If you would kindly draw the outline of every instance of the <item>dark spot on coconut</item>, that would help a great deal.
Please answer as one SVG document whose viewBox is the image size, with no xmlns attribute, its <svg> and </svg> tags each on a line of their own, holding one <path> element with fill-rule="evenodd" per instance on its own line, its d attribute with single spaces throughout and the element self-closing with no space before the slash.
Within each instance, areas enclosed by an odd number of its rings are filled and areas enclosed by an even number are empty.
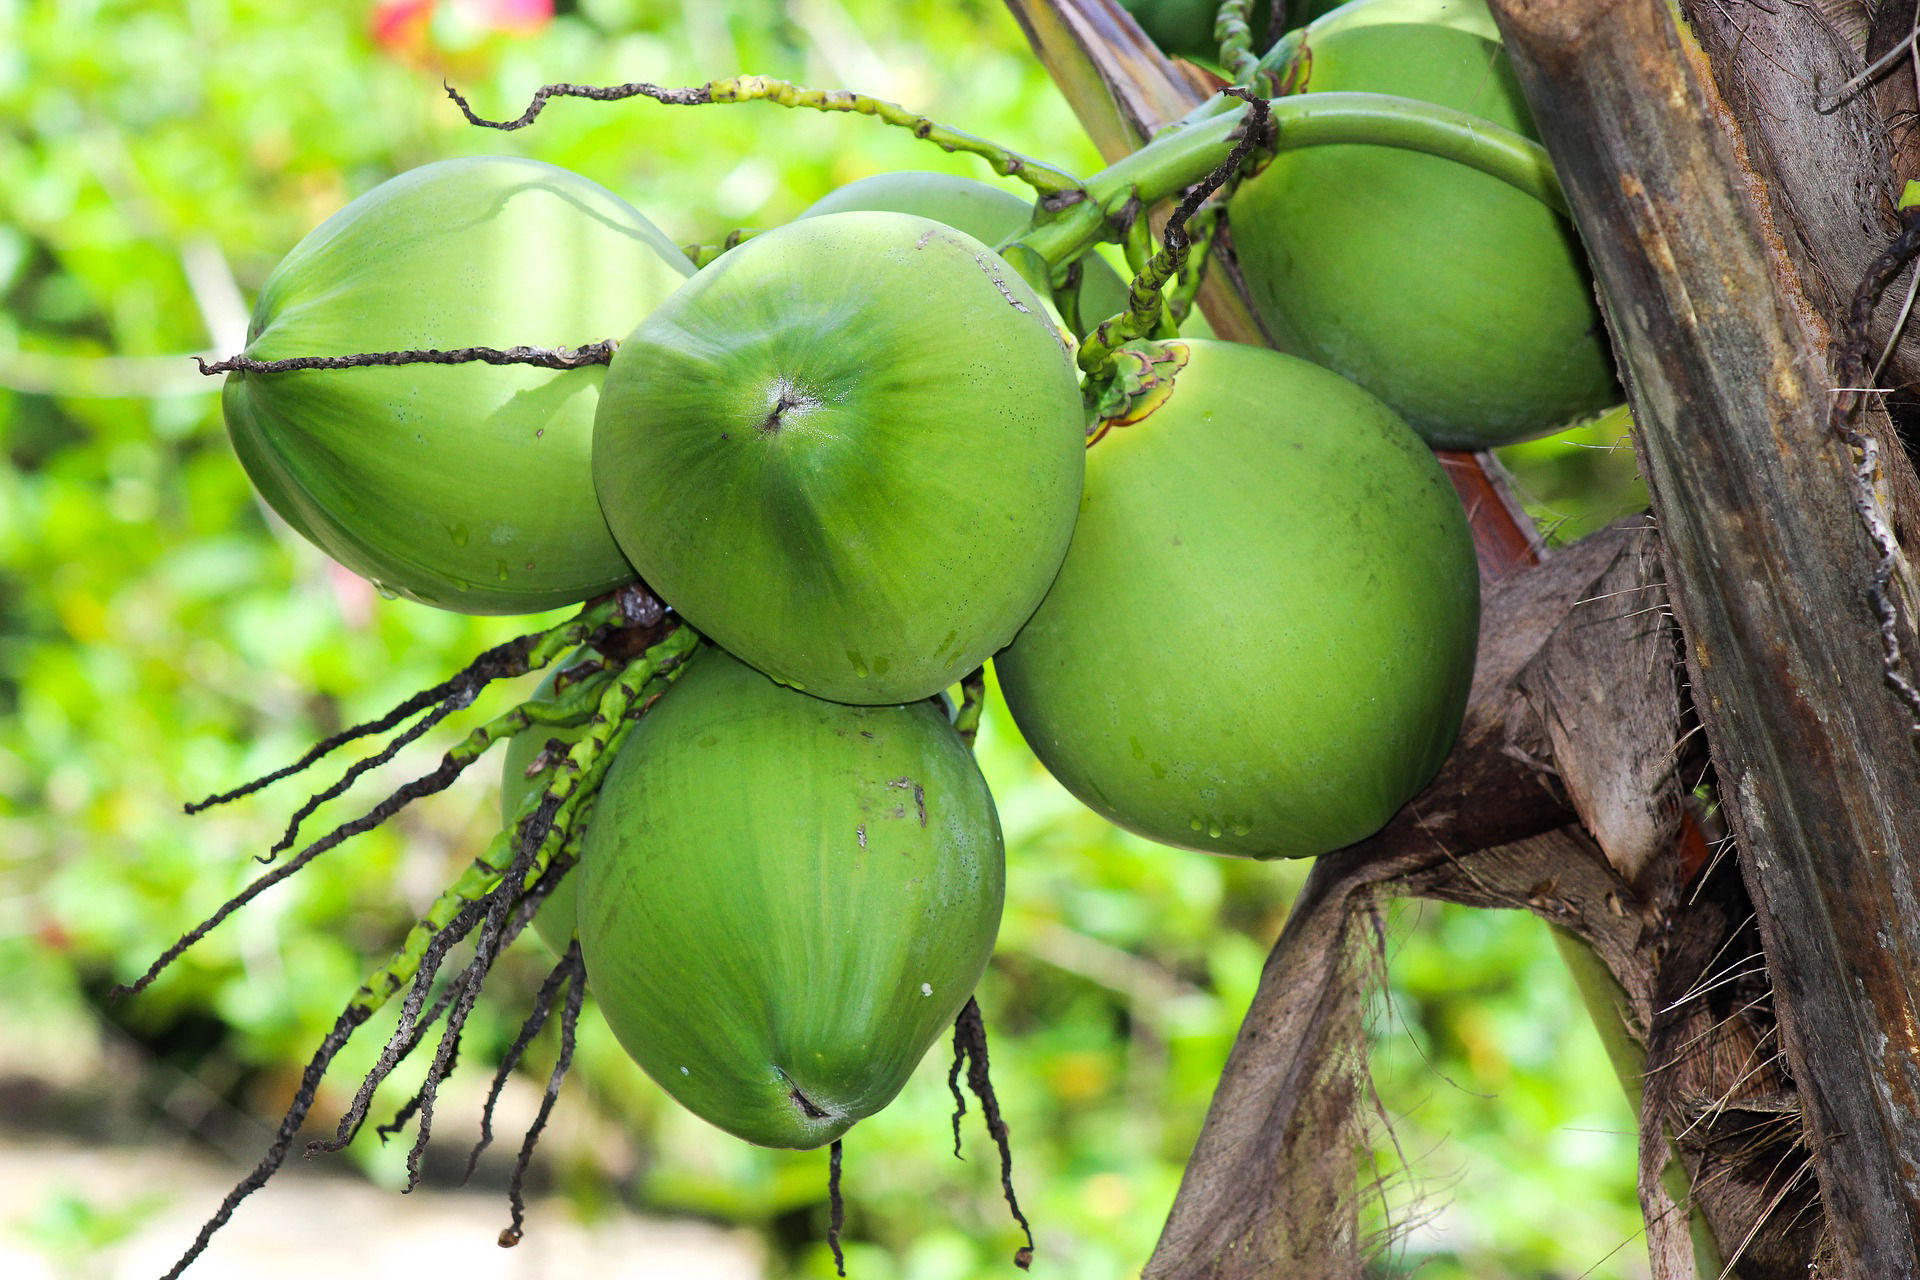
<svg viewBox="0 0 1920 1280">
<path fill-rule="evenodd" d="M 860 848 L 865 849 L 867 846 L 867 839 L 866 830 L 864 824 L 856 827 L 857 840 Z"/>
<path fill-rule="evenodd" d="M 923 250 L 930 242 L 936 233 L 935 229 L 930 228 L 919 236 L 914 246 L 916 250 Z"/>
<path fill-rule="evenodd" d="M 1003 277 L 988 261 L 984 256 L 975 254 L 975 261 L 1000 293 L 1004 299 L 1012 308 L 1021 313 L 1031 315 L 1031 310 L 1021 302 L 1011 290 Z"/>
<path fill-rule="evenodd" d="M 828 1117 L 829 1113 L 815 1105 L 809 1098 L 796 1087 L 792 1087 L 788 1096 L 808 1119 L 823 1119 Z"/>
<path fill-rule="evenodd" d="M 903 777 L 889 782 L 887 786 L 893 789 L 910 790 L 917 808 L 919 825 L 924 829 L 928 824 L 928 814 L 925 801 L 925 792 L 923 786 L 909 778 Z M 904 806 L 896 811 L 896 816 L 904 817 Z"/>
</svg>

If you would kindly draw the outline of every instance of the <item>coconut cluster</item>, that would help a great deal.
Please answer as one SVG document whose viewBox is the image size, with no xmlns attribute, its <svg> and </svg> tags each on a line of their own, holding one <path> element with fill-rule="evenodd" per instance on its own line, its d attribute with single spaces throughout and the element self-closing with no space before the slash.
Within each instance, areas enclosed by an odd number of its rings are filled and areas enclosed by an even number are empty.
<svg viewBox="0 0 1920 1280">
<path fill-rule="evenodd" d="M 1458 731 L 1472 676 L 1480 600 L 1472 537 L 1430 444 L 1482 446 L 1553 426 L 1614 392 L 1576 251 L 1553 216 L 1485 178 L 1431 158 L 1345 147 L 1282 157 L 1237 193 L 1230 210 L 1251 295 L 1290 354 L 1199 337 L 1166 337 L 1121 348 L 1115 385 L 1084 389 L 1062 313 L 994 250 L 1025 227 L 1031 208 L 1005 191 L 936 175 L 898 174 L 845 188 L 792 224 L 747 240 L 697 271 L 640 213 L 586 178 L 531 161 L 483 157 L 428 165 L 369 192 L 312 233 L 274 274 L 253 317 L 249 357 L 620 338 L 606 369 L 466 365 L 231 375 L 224 401 L 237 452 L 270 506 L 329 554 L 397 594 L 470 613 L 523 612 L 581 601 L 639 577 L 708 642 L 628 738 L 602 783 L 576 873 L 537 921 L 556 948 L 578 936 L 604 1012 L 629 1052 L 673 1095 L 721 1128 L 765 1145 L 817 1147 L 885 1104 L 971 995 L 993 945 L 1003 894 L 1003 849 L 994 807 L 942 695 L 990 660 L 1025 739 L 1067 789 L 1120 826 L 1166 844 L 1254 858 L 1315 856 L 1369 836 L 1434 776 Z M 1457 27 L 1373 23 L 1328 35 L 1306 88 L 1377 88 L 1409 59 L 1428 69 L 1422 92 L 1524 126 L 1495 45 Z M 1478 251 L 1451 238 L 1462 225 L 1486 225 L 1492 252 L 1518 263 L 1526 314 L 1477 292 Z M 1125 285 L 1092 257 L 1062 302 L 1089 325 L 1125 306 Z M 564 728 L 514 742 L 505 769 L 508 815 L 534 790 Z"/>
</svg>

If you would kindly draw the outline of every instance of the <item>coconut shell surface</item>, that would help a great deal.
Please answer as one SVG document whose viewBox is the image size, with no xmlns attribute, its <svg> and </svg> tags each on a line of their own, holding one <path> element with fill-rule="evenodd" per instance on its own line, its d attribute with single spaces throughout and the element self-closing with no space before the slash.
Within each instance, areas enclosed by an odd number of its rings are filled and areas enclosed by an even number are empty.
<svg viewBox="0 0 1920 1280">
<path fill-rule="evenodd" d="M 579 926 L 585 960 L 604 1014 L 628 1052 L 666 1091 L 708 1122 L 756 1144 L 805 1149 L 824 1145 L 892 1099 L 931 1044 L 946 1031 L 980 979 L 997 933 L 1004 883 L 1002 836 L 985 782 L 937 703 L 849 707 L 793 692 L 709 646 L 632 733 L 606 776 L 582 856 Z"/>
<path fill-rule="evenodd" d="M 994 247 L 1022 232 L 1031 220 L 1033 205 L 1012 192 L 964 177 L 930 172 L 897 172 L 877 175 L 852 182 L 819 199 L 801 217 L 851 211 L 880 211 L 912 214 L 942 222 Z M 1081 258 L 1082 281 L 1079 287 L 1080 318 L 1085 329 L 1128 308 L 1128 285 L 1103 259 L 1091 253 Z"/>
<path fill-rule="evenodd" d="M 343 564 L 400 596 L 471 614 L 530 612 L 575 603 L 634 577 L 597 510 L 590 475 L 591 430 L 604 368 L 565 371 L 473 364 L 228 375 L 223 403 L 235 450 L 264 499 L 297 530 Z M 636 210 L 585 177 L 530 159 L 482 157 L 427 164 L 382 184 L 332 216 L 298 245 L 272 274 L 255 308 L 245 355 L 261 360 L 413 349 L 578 345 L 624 335 L 692 270 L 682 254 Z"/>
<path fill-rule="evenodd" d="M 1583 254 L 1570 224 L 1543 205 L 1492 177 L 1440 158 L 1383 147 L 1341 145 L 1284 152 L 1240 189 L 1229 206 L 1235 246 L 1252 300 L 1281 348 L 1349 376 L 1389 403 L 1436 448 L 1482 449 L 1539 434 L 1616 403 L 1620 397 Z M 1500 45 L 1455 27 L 1404 23 L 1349 27 L 1313 40 L 1307 91 L 1363 91 L 1410 97 L 1467 112 L 1532 137 L 1532 123 Z"/>
<path fill-rule="evenodd" d="M 704 269 L 631 334 L 610 367 L 596 420 L 594 472 L 601 505 L 619 543 L 646 582 L 702 633 L 781 682 L 831 700 L 876 704 L 919 700 L 953 684 L 1011 639 L 1050 584 L 1070 539 L 1083 471 L 1083 415 L 1076 369 L 1037 296 L 993 251 L 974 238 L 936 221 L 897 213 L 845 212 L 801 220 L 748 241 Z"/>
<path fill-rule="evenodd" d="M 1122 827 L 1173 846 L 1256 857 L 1314 856 L 1371 835 L 1436 772 L 1457 733 L 1471 682 L 1478 625 L 1478 573 L 1464 512 L 1431 453 L 1387 406 L 1345 379 L 1304 361 L 1252 346 L 1198 340 L 1150 344 L 1162 389 L 1171 365 L 1171 391 L 1137 421 L 1109 427 L 1089 449 L 1087 486 L 1072 547 L 1048 598 L 995 666 L 1010 709 L 1039 759 L 1074 795 Z"/>
</svg>

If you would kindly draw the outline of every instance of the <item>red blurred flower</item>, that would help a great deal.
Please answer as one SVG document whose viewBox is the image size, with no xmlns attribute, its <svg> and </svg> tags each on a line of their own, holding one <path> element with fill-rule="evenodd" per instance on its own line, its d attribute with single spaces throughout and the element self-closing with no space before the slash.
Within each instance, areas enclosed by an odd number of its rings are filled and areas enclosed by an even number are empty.
<svg viewBox="0 0 1920 1280">
<path fill-rule="evenodd" d="M 419 53 L 431 43 L 431 22 L 437 3 L 446 3 L 462 27 L 479 32 L 524 35 L 535 33 L 553 17 L 553 0 L 376 0 L 371 15 L 371 36 L 382 49 L 403 54 Z"/>
<path fill-rule="evenodd" d="M 546 24 L 553 16 L 553 0 L 454 0 L 456 8 L 475 15 L 474 19 L 495 30 L 517 34 L 531 34 Z"/>
<path fill-rule="evenodd" d="M 376 0 L 371 19 L 371 33 L 375 43 L 384 49 L 401 52 L 414 50 L 425 44 L 434 0 Z"/>
</svg>

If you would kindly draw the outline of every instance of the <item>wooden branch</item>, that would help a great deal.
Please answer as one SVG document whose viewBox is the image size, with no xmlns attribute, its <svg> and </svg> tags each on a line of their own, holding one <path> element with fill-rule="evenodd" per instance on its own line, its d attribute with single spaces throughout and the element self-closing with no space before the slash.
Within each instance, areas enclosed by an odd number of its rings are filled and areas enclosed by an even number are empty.
<svg viewBox="0 0 1920 1280">
<path fill-rule="evenodd" d="M 1686 44 L 1663 0 L 1494 0 L 1494 11 L 1591 255 L 1632 401 L 1696 697 L 1758 915 L 1833 1238 L 1832 1274 L 1873 1279 L 1920 1276 L 1920 768 L 1903 709 L 1885 681 L 1875 619 L 1865 596 L 1874 552 L 1853 510 L 1850 450 L 1828 430 L 1830 371 L 1826 332 L 1777 233 L 1739 131 L 1697 49 Z M 1891 441 L 1885 417 L 1867 410 L 1861 428 Z M 1812 110 L 1810 85 L 1792 109 Z M 1906 466 L 1896 447 L 1885 454 L 1890 467 Z"/>
</svg>

